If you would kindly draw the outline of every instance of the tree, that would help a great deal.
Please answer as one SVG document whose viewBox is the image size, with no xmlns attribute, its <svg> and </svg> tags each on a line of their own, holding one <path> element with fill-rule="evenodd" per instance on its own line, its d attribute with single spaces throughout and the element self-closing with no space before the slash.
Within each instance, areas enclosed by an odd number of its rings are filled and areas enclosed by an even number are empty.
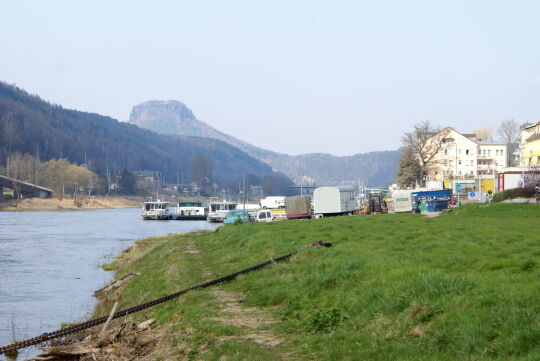
<svg viewBox="0 0 540 361">
<path fill-rule="evenodd" d="M 126 169 L 124 169 L 121 173 L 119 177 L 119 184 L 121 193 L 125 195 L 131 195 L 135 194 L 136 189 L 135 188 L 135 184 L 136 182 L 134 174 L 130 172 Z"/>
<path fill-rule="evenodd" d="M 423 187 L 427 177 L 431 172 L 433 168 L 438 162 L 435 157 L 445 143 L 445 139 L 450 130 L 450 127 L 443 130 L 433 126 L 429 120 L 425 120 L 416 124 L 413 131 L 405 133 L 402 139 L 404 154 L 411 155 L 417 159 L 417 164 L 420 170 L 419 184 Z M 409 167 L 416 167 L 416 164 L 409 162 Z M 414 169 L 406 172 L 415 174 Z"/>
<path fill-rule="evenodd" d="M 504 140 L 507 146 L 507 162 L 508 166 L 514 166 L 515 162 L 514 152 L 519 139 L 519 126 L 517 122 L 513 119 L 507 119 L 501 122 L 497 131 L 498 135 Z"/>
<path fill-rule="evenodd" d="M 401 148 L 402 153 L 399 160 L 399 167 L 396 176 L 396 182 L 400 188 L 413 188 L 421 182 L 422 175 L 422 171 L 417 159 L 410 148 Z"/>
<path fill-rule="evenodd" d="M 295 185 L 289 178 L 276 176 L 267 176 L 262 179 L 261 184 L 263 191 L 266 196 L 287 196 L 293 193 L 289 187 Z"/>
<path fill-rule="evenodd" d="M 211 189 L 213 178 L 213 163 L 211 159 L 207 156 L 203 154 L 198 154 L 193 157 L 189 171 L 190 180 L 198 184 L 201 194 L 206 195 L 211 191 Z"/>
</svg>

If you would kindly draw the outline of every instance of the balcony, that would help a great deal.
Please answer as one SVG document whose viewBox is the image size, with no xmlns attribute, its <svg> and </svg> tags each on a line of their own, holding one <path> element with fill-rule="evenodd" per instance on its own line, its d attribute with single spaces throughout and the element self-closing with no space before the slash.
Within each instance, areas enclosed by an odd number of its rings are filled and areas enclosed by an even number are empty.
<svg viewBox="0 0 540 361">
<path fill-rule="evenodd" d="M 494 159 L 494 156 L 488 155 L 478 154 L 477 157 L 477 159 Z"/>
</svg>

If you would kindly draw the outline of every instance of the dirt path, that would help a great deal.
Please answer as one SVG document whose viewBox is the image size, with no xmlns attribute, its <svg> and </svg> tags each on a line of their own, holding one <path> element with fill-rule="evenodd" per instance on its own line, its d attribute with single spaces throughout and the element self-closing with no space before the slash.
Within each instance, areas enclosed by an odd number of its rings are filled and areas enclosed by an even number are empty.
<svg viewBox="0 0 540 361">
<path fill-rule="evenodd" d="M 230 340 L 250 340 L 264 347 L 273 347 L 281 344 L 284 340 L 274 335 L 266 326 L 277 323 L 270 314 L 258 308 L 245 306 L 242 304 L 243 296 L 242 294 L 223 290 L 221 287 L 217 287 L 209 291 L 218 301 L 220 304 L 219 312 L 220 316 L 212 319 L 215 321 L 242 329 L 246 334 L 239 336 L 230 336 L 221 338 L 221 341 Z"/>
</svg>

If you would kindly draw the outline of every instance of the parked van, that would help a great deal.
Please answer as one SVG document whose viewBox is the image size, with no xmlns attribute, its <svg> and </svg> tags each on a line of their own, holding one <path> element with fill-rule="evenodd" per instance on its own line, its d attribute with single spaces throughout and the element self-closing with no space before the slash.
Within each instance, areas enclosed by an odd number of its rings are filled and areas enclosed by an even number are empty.
<svg viewBox="0 0 540 361">
<path fill-rule="evenodd" d="M 257 213 L 256 220 L 258 222 L 271 222 L 275 220 L 275 218 L 270 210 L 261 210 Z"/>
<path fill-rule="evenodd" d="M 274 209 L 285 208 L 285 197 L 283 196 L 270 196 L 260 200 L 260 207 L 264 209 Z"/>
</svg>

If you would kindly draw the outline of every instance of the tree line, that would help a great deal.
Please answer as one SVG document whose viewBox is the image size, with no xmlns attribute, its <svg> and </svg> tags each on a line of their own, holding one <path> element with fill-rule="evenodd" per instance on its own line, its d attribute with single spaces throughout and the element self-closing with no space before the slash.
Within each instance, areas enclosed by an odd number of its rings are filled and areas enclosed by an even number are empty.
<svg viewBox="0 0 540 361">
<path fill-rule="evenodd" d="M 45 187 L 53 190 L 56 197 L 62 199 L 65 195 L 69 195 L 74 198 L 81 193 L 103 192 L 105 185 L 102 179 L 95 173 L 83 167 L 72 164 L 65 159 L 54 159 L 44 162 L 40 161 L 31 155 L 27 154 L 16 153 L 8 157 L 6 166 L 0 167 L 0 174 L 13 178 Z"/>
</svg>

